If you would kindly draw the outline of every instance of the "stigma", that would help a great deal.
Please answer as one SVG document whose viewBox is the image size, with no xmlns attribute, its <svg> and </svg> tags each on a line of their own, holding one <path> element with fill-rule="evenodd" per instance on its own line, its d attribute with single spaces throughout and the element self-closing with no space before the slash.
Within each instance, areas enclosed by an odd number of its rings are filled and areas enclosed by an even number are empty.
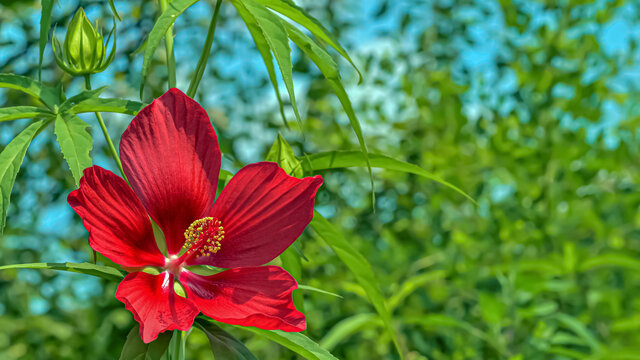
<svg viewBox="0 0 640 360">
<path fill-rule="evenodd" d="M 221 243 L 224 238 L 224 230 L 221 221 L 213 217 L 204 217 L 193 222 L 184 232 L 185 240 L 183 247 L 188 257 L 194 256 L 196 257 L 209 256 L 218 252 L 221 247 Z"/>
</svg>

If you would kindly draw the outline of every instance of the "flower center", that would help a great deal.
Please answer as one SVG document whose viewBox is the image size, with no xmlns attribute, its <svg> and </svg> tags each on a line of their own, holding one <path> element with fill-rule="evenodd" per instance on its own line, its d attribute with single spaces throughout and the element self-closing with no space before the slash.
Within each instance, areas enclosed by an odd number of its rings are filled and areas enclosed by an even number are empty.
<svg viewBox="0 0 640 360">
<path fill-rule="evenodd" d="M 224 230 L 221 221 L 213 217 L 206 217 L 195 221 L 185 230 L 184 235 L 186 240 L 183 246 L 188 257 L 193 256 L 198 257 L 209 256 L 218 252 L 221 247 L 221 242 L 224 238 Z"/>
</svg>

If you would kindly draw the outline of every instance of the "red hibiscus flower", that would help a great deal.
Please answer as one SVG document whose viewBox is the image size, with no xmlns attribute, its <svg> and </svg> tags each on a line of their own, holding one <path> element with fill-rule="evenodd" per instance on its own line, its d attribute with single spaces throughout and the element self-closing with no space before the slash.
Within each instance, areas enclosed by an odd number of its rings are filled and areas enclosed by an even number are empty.
<svg viewBox="0 0 640 360">
<path fill-rule="evenodd" d="M 85 169 L 79 188 L 69 195 L 68 202 L 81 218 L 89 234 L 89 244 L 96 251 L 127 269 L 141 269 L 148 266 L 162 268 L 159 276 L 140 271 L 129 273 L 119 285 L 115 296 L 129 309 L 139 323 L 142 340 L 147 343 L 156 339 L 159 333 L 168 330 L 188 330 L 199 312 L 224 323 L 288 331 L 303 331 L 306 327 L 305 317 L 293 306 L 292 293 L 298 285 L 289 273 L 277 266 L 260 266 L 275 258 L 294 242 L 311 220 L 316 191 L 323 182 L 320 176 L 299 179 L 289 176 L 276 163 L 262 162 L 245 166 L 230 181 L 215 200 L 221 157 L 216 134 L 205 111 L 193 100 L 177 89 L 172 89 L 139 112 L 122 136 L 120 146 L 123 167 L 132 187 L 115 174 L 98 166 Z M 160 227 L 166 240 L 168 258 L 157 248 L 150 218 Z M 229 269 L 210 276 L 199 276 L 188 269 L 194 265 L 207 265 Z M 174 292 L 174 281 L 180 281 L 186 292 L 186 298 Z"/>
</svg>

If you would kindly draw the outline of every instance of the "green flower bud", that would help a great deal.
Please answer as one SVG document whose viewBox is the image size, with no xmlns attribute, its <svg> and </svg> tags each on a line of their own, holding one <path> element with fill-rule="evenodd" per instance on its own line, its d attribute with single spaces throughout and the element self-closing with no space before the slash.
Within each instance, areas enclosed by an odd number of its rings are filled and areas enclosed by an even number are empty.
<svg viewBox="0 0 640 360">
<path fill-rule="evenodd" d="M 105 70 L 113 60 L 115 54 L 116 36 L 116 27 L 115 22 L 105 44 L 103 40 L 101 30 L 96 30 L 87 17 L 83 9 L 81 7 L 75 14 L 68 27 L 64 42 L 64 47 L 61 47 L 59 42 L 54 35 L 52 43 L 56 62 L 64 71 L 74 76 L 81 75 L 85 75 L 97 73 Z M 110 56 L 106 57 L 106 46 L 109 42 L 113 34 L 113 39 Z"/>
</svg>

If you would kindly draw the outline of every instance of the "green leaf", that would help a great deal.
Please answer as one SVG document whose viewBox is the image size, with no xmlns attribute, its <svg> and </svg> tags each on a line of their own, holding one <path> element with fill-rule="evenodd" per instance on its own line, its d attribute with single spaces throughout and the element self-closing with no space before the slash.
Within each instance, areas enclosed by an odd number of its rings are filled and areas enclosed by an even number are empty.
<svg viewBox="0 0 640 360">
<path fill-rule="evenodd" d="M 330 152 L 318 153 L 300 159 L 304 167 L 311 168 L 308 170 L 317 170 L 332 169 L 350 167 L 364 167 L 366 164 L 363 154 L 359 151 L 332 151 Z M 469 195 L 454 185 L 438 177 L 415 165 L 383 155 L 377 154 L 369 154 L 369 158 L 373 167 L 402 172 L 411 173 L 437 182 L 457 192 L 476 204 L 476 201 Z"/>
<path fill-rule="evenodd" d="M 76 95 L 71 97 L 62 103 L 59 108 L 58 112 L 68 112 L 72 107 L 89 99 L 96 98 L 105 90 L 106 90 L 107 86 L 102 87 L 91 90 L 85 90 L 81 92 Z"/>
<path fill-rule="evenodd" d="M 578 269 L 580 272 L 584 272 L 603 267 L 618 267 L 625 268 L 636 271 L 640 271 L 640 261 L 635 257 L 629 255 L 616 253 L 609 253 L 587 258 L 579 264 Z"/>
<path fill-rule="evenodd" d="M 279 164 L 281 168 L 291 176 L 300 178 L 304 176 L 303 168 L 302 168 L 301 163 L 296 157 L 291 147 L 283 137 L 278 133 L 277 137 L 266 156 L 265 160 L 275 162 Z"/>
<path fill-rule="evenodd" d="M 0 73 L 0 88 L 7 88 L 17 90 L 38 98 L 48 107 L 53 110 L 55 106 L 59 104 L 63 96 L 61 92 L 61 88 L 54 88 L 46 85 L 36 80 L 27 77 L 5 73 Z"/>
<path fill-rule="evenodd" d="M 410 278 L 403 283 L 399 291 L 398 291 L 391 297 L 387 303 L 387 306 L 390 312 L 391 312 L 408 296 L 416 290 L 423 287 L 427 283 L 443 279 L 447 276 L 446 272 L 442 270 L 435 270 L 433 271 L 417 275 Z"/>
<path fill-rule="evenodd" d="M 271 54 L 272 52 L 280 69 L 281 74 L 286 87 L 295 116 L 302 130 L 302 121 L 298 109 L 293 84 L 292 64 L 290 54 L 289 40 L 285 29 L 281 22 L 281 19 L 270 11 L 263 5 L 252 0 L 233 0 L 232 2 L 245 22 L 250 31 L 268 69 L 274 66 L 267 63 L 271 61 Z M 275 80 L 275 72 L 273 72 L 273 78 L 270 76 L 273 86 L 277 87 Z M 262 36 L 255 36 L 254 32 L 259 32 Z"/>
<path fill-rule="evenodd" d="M 120 360 L 160 360 L 165 352 L 168 346 L 173 334 L 171 331 L 166 331 L 159 334 L 157 339 L 146 345 L 142 340 L 140 334 L 140 328 L 137 323 L 128 334 L 120 356 Z"/>
<path fill-rule="evenodd" d="M 146 105 L 140 102 L 121 99 L 107 98 L 100 98 L 96 97 L 94 98 L 90 98 L 73 105 L 68 111 L 75 114 L 93 112 L 106 112 L 119 113 L 131 115 L 135 115 Z"/>
<path fill-rule="evenodd" d="M 338 98 L 345 112 L 356 135 L 368 169 L 370 179 L 372 203 L 375 203 L 375 196 L 373 175 L 370 162 L 369 155 L 360 124 L 360 123 L 354 111 L 350 100 L 341 82 L 338 66 L 327 52 L 304 34 L 294 26 L 284 21 L 282 23 L 286 29 L 289 37 L 316 65 L 322 73 Z"/>
<path fill-rule="evenodd" d="M 301 333 L 297 332 L 286 332 L 279 330 L 264 330 L 252 327 L 237 327 L 257 334 L 273 341 L 287 348 L 308 360 L 338 360 L 330 352 L 324 349 L 318 344 Z"/>
<path fill-rule="evenodd" d="M 593 352 L 597 352 L 603 349 L 603 345 L 598 342 L 596 338 L 590 330 L 582 322 L 575 318 L 569 315 L 561 313 L 554 315 L 553 317 L 559 321 L 567 328 L 573 331 L 577 335 L 584 340 L 586 344 L 590 347 Z"/>
<path fill-rule="evenodd" d="M 359 76 L 359 82 L 362 83 L 362 75 L 360 71 L 354 63 L 344 48 L 340 45 L 338 41 L 320 22 L 311 16 L 303 9 L 299 7 L 291 0 L 257 0 L 271 9 L 287 17 L 293 21 L 304 27 L 311 32 L 314 36 L 330 45 L 333 48 L 351 64 L 357 72 Z"/>
<path fill-rule="evenodd" d="M 55 122 L 55 133 L 62 152 L 69 166 L 77 187 L 84 169 L 92 166 L 92 160 L 89 154 L 93 146 L 93 142 L 91 134 L 86 129 L 90 126 L 75 115 L 64 113 L 57 116 Z"/>
<path fill-rule="evenodd" d="M 333 296 L 339 298 L 343 298 L 341 295 L 331 292 L 314 287 L 307 285 L 303 285 L 299 284 L 298 287 L 299 290 L 304 290 L 311 291 L 327 295 Z"/>
<path fill-rule="evenodd" d="M 33 118 L 41 116 L 50 117 L 55 116 L 51 111 L 37 107 L 31 106 L 15 106 L 11 107 L 0 108 L 0 121 L 8 121 L 12 120 L 21 119 Z"/>
<path fill-rule="evenodd" d="M 113 0 L 108 0 L 111 10 L 113 14 L 118 20 L 118 21 L 122 21 L 122 19 L 118 13 Z"/>
<path fill-rule="evenodd" d="M 17 269 L 47 269 L 65 271 L 79 273 L 103 278 L 110 281 L 121 281 L 125 276 L 118 270 L 112 267 L 111 267 L 88 263 L 33 263 L 15 264 L 0 266 L 0 270 Z"/>
<path fill-rule="evenodd" d="M 44 51 L 49 38 L 49 33 L 51 26 L 52 8 L 53 10 L 54 0 L 42 0 L 42 9 L 40 23 L 39 55 L 38 78 L 41 79 L 41 73 L 44 54 Z"/>
<path fill-rule="evenodd" d="M 10 201 L 10 196 L 17 174 L 22 163 L 28 147 L 31 142 L 45 126 L 49 124 L 51 120 L 41 120 L 33 123 L 19 134 L 4 148 L 0 154 L 0 190 L 1 194 L 0 203 L 1 212 L 0 215 L 0 234 L 2 234 L 6 224 L 6 216 Z"/>
<path fill-rule="evenodd" d="M 342 341 L 348 338 L 365 327 L 369 329 L 375 326 L 383 326 L 382 322 L 376 314 L 368 313 L 364 313 L 351 316 L 342 320 L 332 327 L 320 341 L 320 345 L 326 349 L 331 350 Z"/>
<path fill-rule="evenodd" d="M 140 96 L 142 99 L 144 87 L 153 55 L 154 55 L 155 51 L 169 29 L 174 23 L 178 16 L 184 12 L 188 8 L 199 1 L 197 0 L 174 0 L 169 2 L 167 7 L 158 18 L 147 38 L 144 54 L 141 77 Z"/>
<path fill-rule="evenodd" d="M 310 225 L 318 236 L 331 247 L 343 263 L 349 268 L 365 291 L 369 300 L 376 310 L 382 319 L 384 324 L 392 339 L 401 358 L 403 358 L 403 354 L 398 342 L 396 334 L 391 322 L 391 314 L 386 305 L 385 300 L 378 287 L 375 276 L 369 263 L 363 255 L 326 219 L 318 212 L 314 210 L 314 215 Z"/>
<path fill-rule="evenodd" d="M 195 323 L 198 328 L 202 330 L 209 339 L 213 354 L 215 359 L 236 360 L 257 360 L 257 358 L 238 340 L 228 333 L 223 330 L 211 320 L 201 317 L 197 317 Z"/>
</svg>

